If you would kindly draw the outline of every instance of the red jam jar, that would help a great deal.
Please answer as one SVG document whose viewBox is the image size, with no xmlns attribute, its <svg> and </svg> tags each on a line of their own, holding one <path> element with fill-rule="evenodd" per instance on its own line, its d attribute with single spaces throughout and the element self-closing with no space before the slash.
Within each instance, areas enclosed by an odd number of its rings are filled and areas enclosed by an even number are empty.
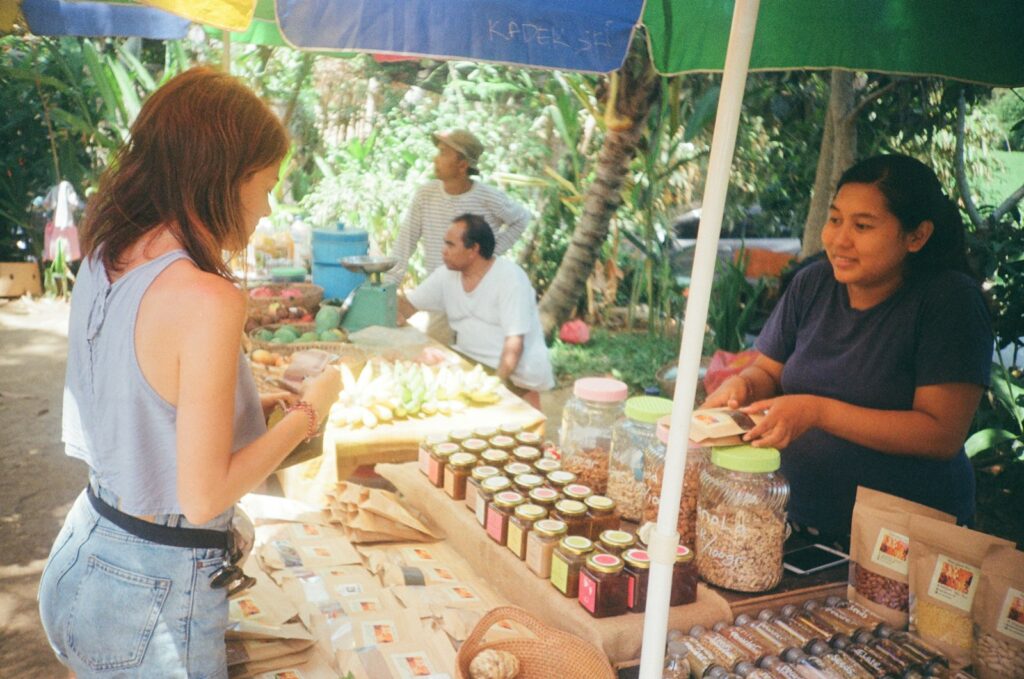
<svg viewBox="0 0 1024 679">
<path fill-rule="evenodd" d="M 679 545 L 673 570 L 670 600 L 670 606 L 689 604 L 696 601 L 698 573 L 693 553 L 690 549 L 683 545 Z"/>
<path fill-rule="evenodd" d="M 486 531 L 489 537 L 500 545 L 506 545 L 509 522 L 517 506 L 521 505 L 525 500 L 522 494 L 514 491 L 503 491 L 495 494 L 493 499 L 488 505 L 486 512 Z"/>
<path fill-rule="evenodd" d="M 624 564 L 622 558 L 614 555 L 595 551 L 588 556 L 585 566 L 579 576 L 578 601 L 595 619 L 625 614 L 627 610 L 628 588 L 627 576 L 623 571 Z"/>
<path fill-rule="evenodd" d="M 650 562 L 648 553 L 641 549 L 628 549 L 623 556 L 625 564 L 624 569 L 627 579 L 627 607 L 630 611 L 641 613 L 645 611 L 650 569 Z"/>
</svg>

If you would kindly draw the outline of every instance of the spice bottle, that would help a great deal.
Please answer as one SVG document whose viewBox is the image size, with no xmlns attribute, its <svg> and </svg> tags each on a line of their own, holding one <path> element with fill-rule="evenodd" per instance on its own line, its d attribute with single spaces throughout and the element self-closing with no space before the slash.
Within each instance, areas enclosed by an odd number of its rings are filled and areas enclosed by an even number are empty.
<svg viewBox="0 0 1024 679">
<path fill-rule="evenodd" d="M 486 440 L 474 437 L 466 440 L 461 443 L 461 448 L 465 451 L 478 456 L 488 449 L 489 445 Z"/>
<path fill-rule="evenodd" d="M 514 478 L 519 475 L 524 474 L 531 474 L 534 470 L 530 465 L 523 463 L 512 461 L 506 464 L 504 470 L 505 474 L 510 478 Z"/>
<path fill-rule="evenodd" d="M 566 522 L 568 535 L 574 535 L 586 538 L 589 533 L 589 521 L 586 514 L 586 506 L 580 501 L 564 499 L 557 502 L 551 513 L 551 517 Z"/>
<path fill-rule="evenodd" d="M 543 578 L 550 578 L 553 552 L 566 532 L 565 522 L 551 519 L 542 519 L 535 522 L 531 531 L 527 532 L 526 565 L 536 575 Z"/>
<path fill-rule="evenodd" d="M 539 450 L 543 440 L 541 435 L 537 433 L 529 431 L 520 431 L 513 436 L 519 446 L 523 446 L 532 447 Z"/>
<path fill-rule="evenodd" d="M 550 512 L 553 508 L 555 504 L 560 498 L 559 494 L 547 486 L 542 486 L 529 491 L 528 496 L 531 503 L 542 506 L 546 511 Z"/>
<path fill-rule="evenodd" d="M 579 588 L 578 599 L 581 605 L 595 618 L 601 618 L 624 614 L 627 609 L 627 581 L 623 569 L 623 559 L 612 554 L 591 552 L 579 577 Z"/>
<path fill-rule="evenodd" d="M 690 604 L 696 601 L 698 574 L 692 551 L 683 545 L 678 545 L 675 562 L 673 568 L 670 601 L 670 606 Z"/>
<path fill-rule="evenodd" d="M 515 461 L 530 465 L 532 469 L 534 463 L 541 459 L 541 451 L 537 448 L 531 446 L 521 445 L 516 447 L 511 451 Z"/>
<path fill-rule="evenodd" d="M 544 476 L 551 472 L 561 470 L 561 464 L 559 461 L 552 458 L 545 457 L 540 459 L 539 459 L 533 463 L 534 468 L 539 475 Z"/>
<path fill-rule="evenodd" d="M 492 437 L 489 441 L 491 447 L 511 454 L 511 451 L 517 446 L 515 439 L 511 436 L 500 434 L 498 436 Z"/>
<path fill-rule="evenodd" d="M 819 640 L 812 643 L 807 650 L 809 654 L 820 659 L 837 674 L 845 679 L 873 679 L 873 675 L 850 657 L 845 654 L 836 651 L 823 641 Z"/>
<path fill-rule="evenodd" d="M 509 521 L 516 507 L 524 503 L 524 498 L 520 493 L 513 491 L 503 491 L 495 494 L 488 506 L 486 512 L 486 531 L 490 538 L 500 545 L 506 545 Z"/>
<path fill-rule="evenodd" d="M 727 638 L 715 632 L 708 630 L 700 625 L 694 625 L 689 631 L 689 635 L 699 640 L 703 646 L 716 656 L 718 662 L 723 668 L 733 668 L 737 663 L 746 659 L 744 652 Z"/>
<path fill-rule="evenodd" d="M 812 670 L 806 670 L 802 673 L 794 666 L 787 663 L 777 656 L 767 656 L 760 662 L 760 667 L 770 672 L 771 676 L 780 679 L 818 679 L 817 674 L 811 674 Z"/>
<path fill-rule="evenodd" d="M 487 508 L 496 494 L 508 490 L 511 486 L 511 481 L 506 477 L 498 475 L 494 475 L 482 480 L 478 489 L 475 510 L 477 520 L 480 525 L 486 527 L 486 520 Z"/>
<path fill-rule="evenodd" d="M 710 464 L 702 470 L 698 509 L 696 548 L 698 569 L 702 578 L 709 583 L 737 591 L 758 592 L 774 588 L 782 578 L 782 549 L 785 536 L 786 516 L 785 510 L 789 495 L 788 483 L 777 472 L 780 461 L 779 450 L 746 446 L 714 448 Z"/>
<path fill-rule="evenodd" d="M 620 556 L 627 550 L 632 549 L 636 543 L 636 539 L 635 535 L 625 531 L 613 529 L 603 531 L 598 535 L 595 545 L 595 550 L 614 555 Z"/>
<path fill-rule="evenodd" d="M 591 488 L 585 485 L 577 483 L 572 483 L 563 487 L 561 492 L 565 498 L 575 500 L 582 502 L 587 498 L 594 494 Z"/>
<path fill-rule="evenodd" d="M 790 648 L 783 653 L 782 658 L 785 661 L 796 667 L 798 671 L 802 675 L 816 679 L 832 679 L 838 675 L 824 662 L 819 658 L 813 656 L 809 656 L 800 649 Z"/>
<path fill-rule="evenodd" d="M 620 519 L 615 501 L 605 496 L 591 495 L 584 500 L 590 521 L 590 539 L 597 540 L 602 532 L 609 530 L 617 530 L 620 526 Z"/>
<path fill-rule="evenodd" d="M 624 568 L 627 578 L 627 606 L 630 611 L 641 613 L 645 611 L 649 577 L 650 562 L 648 553 L 641 549 L 628 549 L 623 556 L 625 564 Z"/>
<path fill-rule="evenodd" d="M 575 483 L 577 475 L 564 469 L 551 472 L 546 475 L 546 484 L 561 495 L 564 488 L 568 485 Z"/>
<path fill-rule="evenodd" d="M 756 667 L 755 663 L 745 661 L 740 663 L 734 668 L 737 675 L 746 679 L 776 679 L 776 677 L 767 670 Z"/>
<path fill-rule="evenodd" d="M 698 494 L 701 472 L 710 459 L 711 448 L 689 443 L 687 451 L 677 524 L 681 543 L 691 548 L 695 545 Z M 652 445 L 644 451 L 644 466 L 643 479 L 646 487 L 642 522 L 656 522 L 660 503 L 670 420 L 670 416 L 659 420 L 656 431 L 657 445 Z"/>
<path fill-rule="evenodd" d="M 444 476 L 446 464 L 448 459 L 451 455 L 460 451 L 459 447 L 456 443 L 446 442 L 437 445 L 432 449 L 430 459 L 428 462 L 428 478 L 435 487 L 439 488 L 443 488 L 444 484 Z"/>
<path fill-rule="evenodd" d="M 609 461 L 607 495 L 616 501 L 623 517 L 631 521 L 641 520 L 647 488 L 644 482 L 644 452 L 651 447 L 664 447 L 656 435 L 656 425 L 659 419 L 670 414 L 673 402 L 669 399 L 651 396 L 637 396 L 625 400 L 624 416 L 617 421 L 613 429 Z"/>
<path fill-rule="evenodd" d="M 487 465 L 481 465 L 472 469 L 466 486 L 465 501 L 466 507 L 471 511 L 476 511 L 477 499 L 481 484 L 483 480 L 490 477 L 499 475 L 499 470 L 495 467 Z"/>
<path fill-rule="evenodd" d="M 520 559 L 525 561 L 527 546 L 527 537 L 535 522 L 546 517 L 547 512 L 543 507 L 533 504 L 521 504 L 515 508 L 513 515 L 509 521 L 507 529 L 506 547 Z"/>
<path fill-rule="evenodd" d="M 447 436 L 443 434 L 430 434 L 421 441 L 418 448 L 418 467 L 421 473 L 429 477 L 429 461 L 432 450 L 436 445 L 447 442 Z"/>
<path fill-rule="evenodd" d="M 831 645 L 837 650 L 841 651 L 853 659 L 876 678 L 898 677 L 900 673 L 898 667 L 886 658 L 863 644 L 855 643 L 847 635 L 837 635 Z"/>
<path fill-rule="evenodd" d="M 444 490 L 453 500 L 464 500 L 466 496 L 467 482 L 472 470 L 476 463 L 476 457 L 468 452 L 453 453 L 448 459 L 444 480 Z"/>
<path fill-rule="evenodd" d="M 723 636 L 744 652 L 745 656 L 755 664 L 764 657 L 773 653 L 772 649 L 752 630 L 740 625 L 731 625 L 723 621 L 715 624 L 711 629 Z"/>
<path fill-rule="evenodd" d="M 586 557 L 593 549 L 593 543 L 587 538 L 577 535 L 567 535 L 561 539 L 552 556 L 550 579 L 552 583 L 563 595 L 577 599 L 579 591 L 579 576 L 586 561 Z"/>
<path fill-rule="evenodd" d="M 628 390 L 626 384 L 618 380 L 603 378 L 581 378 L 574 383 L 573 394 L 564 406 L 559 446 L 561 452 L 563 469 L 577 473 L 580 481 L 602 493 L 606 490 L 609 451 L 613 426 L 622 414 Z"/>
<path fill-rule="evenodd" d="M 690 667 L 686 657 L 687 653 L 685 646 L 675 641 L 669 641 L 667 645 L 662 679 L 689 679 L 690 675 Z"/>
<path fill-rule="evenodd" d="M 542 486 L 543 482 L 543 478 L 538 475 L 530 473 L 525 473 L 513 477 L 513 484 L 518 491 L 526 495 L 531 491 Z"/>
</svg>

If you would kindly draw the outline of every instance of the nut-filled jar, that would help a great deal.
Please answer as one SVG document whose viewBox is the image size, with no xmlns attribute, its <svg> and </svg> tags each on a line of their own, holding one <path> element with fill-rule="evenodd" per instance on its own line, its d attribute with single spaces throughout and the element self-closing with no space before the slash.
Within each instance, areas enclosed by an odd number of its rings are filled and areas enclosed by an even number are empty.
<svg viewBox="0 0 1024 679">
<path fill-rule="evenodd" d="M 418 468 L 424 475 L 429 477 L 429 464 L 430 456 L 434 446 L 448 441 L 447 436 L 443 434 L 429 434 L 421 441 L 418 448 Z"/>
<path fill-rule="evenodd" d="M 526 561 L 527 567 L 536 575 L 547 580 L 550 576 L 553 551 L 567 531 L 564 522 L 552 519 L 542 519 L 535 522 L 532 529 L 527 535 Z"/>
<path fill-rule="evenodd" d="M 550 512 L 551 518 L 562 521 L 566 524 L 568 534 L 584 537 L 586 538 L 589 533 L 589 527 L 590 523 L 587 514 L 586 504 L 575 500 L 564 499 L 555 503 L 554 509 Z"/>
<path fill-rule="evenodd" d="M 490 538 L 500 545 L 506 545 L 509 522 L 516 507 L 524 503 L 525 499 L 522 494 L 514 491 L 503 491 L 495 494 L 486 510 L 486 531 Z"/>
<path fill-rule="evenodd" d="M 623 561 L 619 556 L 601 552 L 592 552 L 589 556 L 579 578 L 579 588 L 578 599 L 580 604 L 595 618 L 607 617 L 624 614 L 627 610 L 628 586 L 627 576 L 623 571 Z"/>
<path fill-rule="evenodd" d="M 697 565 L 700 575 L 706 582 L 737 591 L 758 592 L 774 588 L 782 577 L 782 554 L 786 523 L 786 506 L 789 495 L 788 483 L 778 472 L 780 457 L 778 450 L 745 446 L 714 448 L 710 464 L 705 467 L 701 475 L 696 538 Z"/>
<path fill-rule="evenodd" d="M 499 469 L 503 469 L 510 459 L 510 454 L 506 451 L 494 448 L 488 448 L 479 455 L 482 464 L 495 467 Z"/>
<path fill-rule="evenodd" d="M 625 564 L 624 570 L 627 576 L 627 606 L 630 611 L 644 613 L 646 602 L 650 570 L 650 561 L 648 553 L 641 549 L 628 549 L 623 556 Z"/>
<path fill-rule="evenodd" d="M 690 443 L 688 446 L 677 523 L 681 543 L 693 549 L 695 543 L 698 495 L 701 471 L 710 460 L 711 448 Z M 659 420 L 656 431 L 659 444 L 648 448 L 644 453 L 644 480 L 646 491 L 642 522 L 656 521 L 660 503 L 667 445 L 671 416 Z"/>
<path fill-rule="evenodd" d="M 511 489 L 511 480 L 504 476 L 494 475 L 482 480 L 478 489 L 476 504 L 474 509 L 477 520 L 480 525 L 486 527 L 486 522 L 487 508 L 493 499 L 494 495 L 501 492 Z"/>
<path fill-rule="evenodd" d="M 506 545 L 510 551 L 523 561 L 526 557 L 527 538 L 535 522 L 544 519 L 547 515 L 547 510 L 539 505 L 531 504 L 522 504 L 517 506 L 508 524 Z"/>
<path fill-rule="evenodd" d="M 513 477 L 513 484 L 519 492 L 528 495 L 534 489 L 541 487 L 544 481 L 543 477 L 532 473 L 525 473 Z"/>
<path fill-rule="evenodd" d="M 670 601 L 670 606 L 690 604 L 696 601 L 698 577 L 697 569 L 692 551 L 684 545 L 678 545 L 672 575 Z"/>
<path fill-rule="evenodd" d="M 476 457 L 468 452 L 453 453 L 448 459 L 444 479 L 444 490 L 453 500 L 465 500 L 467 488 L 467 482 L 472 470 L 476 464 Z"/>
<path fill-rule="evenodd" d="M 586 561 L 586 558 L 593 549 L 593 544 L 589 539 L 576 535 L 567 535 L 561 539 L 552 556 L 550 575 L 551 582 L 563 595 L 577 599 L 579 591 L 579 576 Z"/>
<path fill-rule="evenodd" d="M 634 547 L 636 543 L 636 536 L 626 531 L 611 529 L 602 531 L 598 536 L 595 545 L 596 550 L 615 555 L 620 556 L 626 551 Z"/>
<path fill-rule="evenodd" d="M 480 490 L 480 485 L 484 479 L 499 475 L 499 469 L 495 467 L 487 465 L 482 465 L 472 469 L 471 473 L 466 485 L 465 504 L 470 511 L 476 511 L 477 503 L 477 497 Z"/>
<path fill-rule="evenodd" d="M 626 384 L 618 380 L 606 378 L 591 377 L 575 380 L 573 394 L 564 406 L 559 445 L 563 469 L 576 473 L 582 483 L 604 493 L 606 489 L 608 469 L 608 460 L 613 426 L 622 414 L 628 390 Z"/>
<path fill-rule="evenodd" d="M 617 421 L 613 429 L 609 461 L 607 495 L 616 501 L 623 518 L 632 521 L 639 521 L 642 516 L 647 487 L 644 481 L 644 452 L 653 447 L 663 447 L 656 434 L 656 426 L 659 419 L 671 413 L 672 400 L 651 396 L 637 396 L 625 400 L 624 416 Z"/>
<path fill-rule="evenodd" d="M 444 484 L 444 477 L 447 461 L 450 456 L 460 451 L 459 447 L 456 443 L 447 442 L 436 445 L 432 450 L 430 458 L 428 461 L 428 478 L 435 487 L 439 488 L 443 488 Z"/>
<path fill-rule="evenodd" d="M 549 512 L 554 506 L 557 501 L 561 498 L 559 493 L 548 487 L 544 486 L 529 491 L 528 496 L 531 503 L 539 505 Z"/>
<path fill-rule="evenodd" d="M 591 495 L 584 500 L 590 521 L 590 533 L 588 537 L 593 540 L 597 540 L 604 531 L 618 529 L 621 524 L 615 501 L 605 496 L 597 495 Z"/>
</svg>

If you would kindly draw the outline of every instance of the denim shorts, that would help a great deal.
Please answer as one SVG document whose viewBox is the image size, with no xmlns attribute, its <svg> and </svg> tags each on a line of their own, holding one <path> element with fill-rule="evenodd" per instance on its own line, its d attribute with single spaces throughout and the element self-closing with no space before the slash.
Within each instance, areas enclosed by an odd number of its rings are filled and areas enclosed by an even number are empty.
<svg viewBox="0 0 1024 679">
<path fill-rule="evenodd" d="M 40 580 L 39 599 L 41 620 L 49 642 L 59 659 L 81 678 L 142 677 L 224 679 L 227 675 L 224 634 L 228 621 L 226 590 L 210 588 L 211 575 L 224 564 L 225 554 L 221 549 L 193 549 L 160 545 L 133 536 L 97 514 L 83 491 L 75 502 L 53 546 Z M 201 527 L 221 529 L 230 524 L 231 511 Z M 110 493 L 95 487 L 100 498 L 115 505 Z M 177 524 L 160 516 L 156 522 Z"/>
</svg>

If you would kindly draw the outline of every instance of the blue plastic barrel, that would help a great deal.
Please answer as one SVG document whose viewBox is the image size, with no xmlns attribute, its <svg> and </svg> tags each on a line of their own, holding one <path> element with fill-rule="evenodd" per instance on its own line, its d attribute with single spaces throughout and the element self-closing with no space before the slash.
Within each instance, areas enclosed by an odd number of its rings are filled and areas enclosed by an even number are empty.
<svg viewBox="0 0 1024 679">
<path fill-rule="evenodd" d="M 341 266 L 340 259 L 349 256 L 366 255 L 368 251 L 368 235 L 365 231 L 353 229 L 344 229 L 339 222 L 339 229 L 316 229 L 312 231 L 312 281 L 323 288 L 325 299 L 338 298 L 342 299 L 365 280 L 366 275 L 350 272 Z"/>
</svg>

